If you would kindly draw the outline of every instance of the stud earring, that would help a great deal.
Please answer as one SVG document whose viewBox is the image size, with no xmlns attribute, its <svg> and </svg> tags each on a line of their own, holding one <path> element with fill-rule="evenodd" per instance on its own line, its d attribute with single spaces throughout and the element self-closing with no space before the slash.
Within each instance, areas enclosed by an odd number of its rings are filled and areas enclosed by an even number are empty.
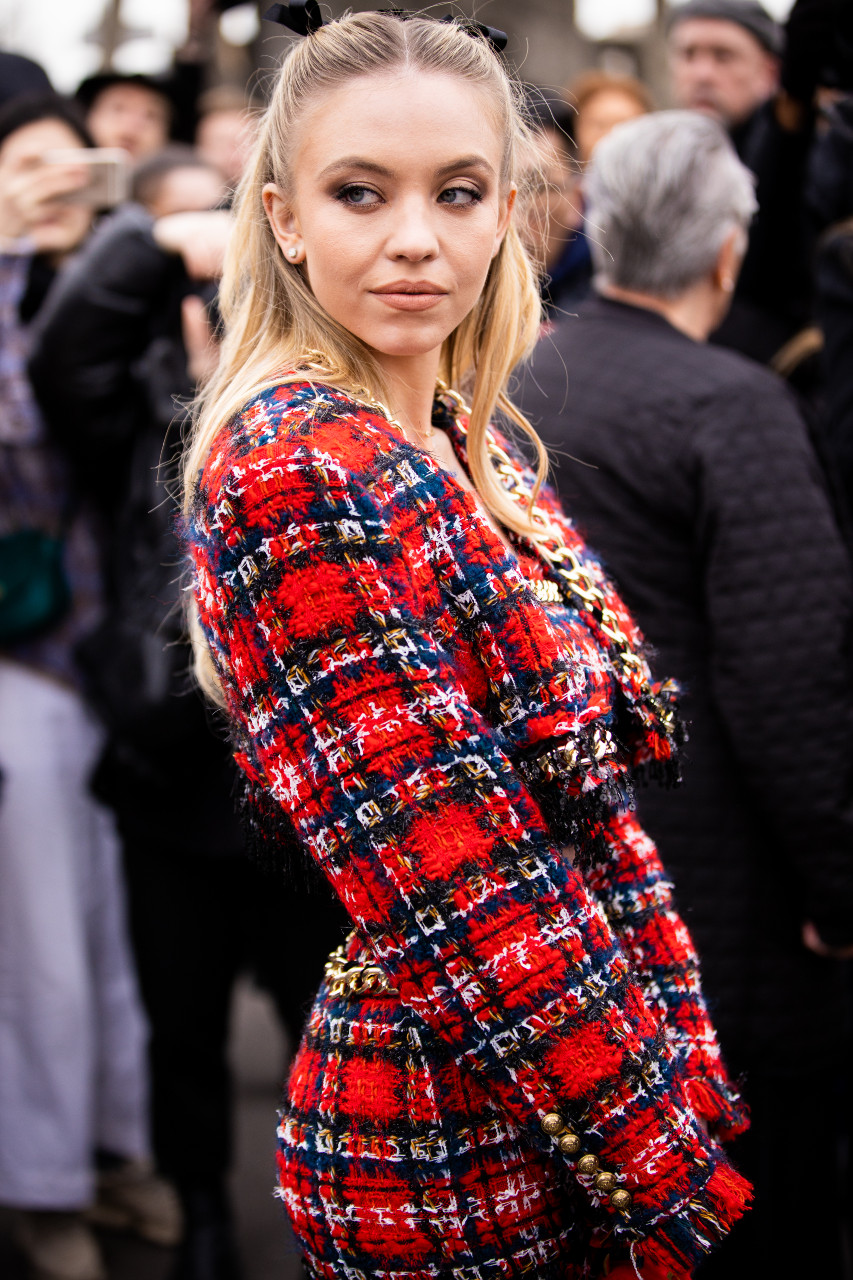
<svg viewBox="0 0 853 1280">
<path fill-rule="evenodd" d="M 292 247 L 287 250 L 287 256 L 291 261 L 295 261 L 298 257 L 299 251 L 297 247 Z"/>
</svg>

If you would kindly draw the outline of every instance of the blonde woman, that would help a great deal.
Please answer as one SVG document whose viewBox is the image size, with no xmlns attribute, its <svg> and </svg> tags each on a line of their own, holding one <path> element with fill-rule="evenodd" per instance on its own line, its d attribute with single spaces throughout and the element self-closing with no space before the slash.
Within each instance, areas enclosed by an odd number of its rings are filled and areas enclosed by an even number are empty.
<svg viewBox="0 0 853 1280">
<path fill-rule="evenodd" d="M 321 25 L 316 4 L 277 6 L 283 21 L 307 33 L 288 55 L 237 203 L 237 230 L 223 286 L 224 339 L 221 362 L 205 393 L 186 463 L 187 538 L 193 564 L 199 678 L 228 712 L 258 834 L 275 860 L 313 856 L 355 924 L 349 939 L 332 958 L 291 1074 L 280 1132 L 280 1191 L 312 1277 L 595 1277 L 685 1277 L 742 1212 L 749 1191 L 714 1139 L 743 1128 L 742 1106 L 728 1084 L 698 987 L 696 961 L 654 849 L 629 814 L 629 769 L 640 763 L 656 774 L 673 770 L 677 733 L 668 690 L 652 685 L 634 624 L 553 500 L 540 489 L 544 450 L 505 394 L 508 374 L 534 342 L 540 317 L 536 278 L 515 231 L 516 163 L 527 143 L 513 88 L 484 28 L 388 13 L 362 14 Z M 489 424 L 498 410 L 525 434 L 538 455 L 539 476 L 527 471 Z"/>
</svg>

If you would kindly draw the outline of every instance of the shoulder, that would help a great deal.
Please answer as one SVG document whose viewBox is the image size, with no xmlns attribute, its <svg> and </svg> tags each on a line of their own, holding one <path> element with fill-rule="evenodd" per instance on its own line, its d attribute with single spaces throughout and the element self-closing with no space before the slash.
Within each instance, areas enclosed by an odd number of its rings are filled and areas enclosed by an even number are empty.
<svg viewBox="0 0 853 1280">
<path fill-rule="evenodd" d="M 534 411 L 569 415 L 593 407 L 599 416 L 606 416 L 609 406 L 622 412 L 628 404 L 633 413 L 654 410 L 677 414 L 680 406 L 700 414 L 724 404 L 736 413 L 738 400 L 752 407 L 756 401 L 777 409 L 795 410 L 795 401 L 781 379 L 774 373 L 739 353 L 708 343 L 698 342 L 677 330 L 662 317 L 639 308 L 612 305 L 596 299 L 579 309 L 577 315 L 565 317 L 541 340 L 533 356 L 531 375 L 526 379 L 524 403 Z"/>
<path fill-rule="evenodd" d="M 385 468 L 393 434 L 386 419 L 332 387 L 293 380 L 265 388 L 219 429 L 213 439 L 193 493 L 190 519 L 196 539 L 242 537 L 255 528 L 259 533 L 281 523 L 325 525 L 367 512 L 373 522 L 377 504 L 370 495 L 375 479 Z"/>
<path fill-rule="evenodd" d="M 378 414 L 331 387 L 300 381 L 290 381 L 266 387 L 219 429 L 212 442 L 199 482 L 201 491 L 208 491 L 262 468 L 268 473 L 268 463 L 297 461 L 304 466 L 322 466 L 355 475 L 375 460 L 388 429 L 388 422 Z"/>
<path fill-rule="evenodd" d="M 77 351 L 81 333 L 89 341 L 88 322 L 94 316 L 114 317 L 121 326 L 138 323 L 142 314 L 139 308 L 160 297 L 165 282 L 177 268 L 178 260 L 167 254 L 156 244 L 153 234 L 154 219 L 141 206 L 130 203 L 104 219 L 60 273 L 48 297 L 39 321 L 40 332 L 50 332 L 53 341 L 66 343 L 66 349 Z"/>
<path fill-rule="evenodd" d="M 144 251 L 153 258 L 154 254 L 165 256 L 163 250 L 159 249 L 153 237 L 154 217 L 140 205 L 130 202 L 101 220 L 76 257 L 72 260 L 71 267 L 94 260 L 109 259 L 117 251 L 124 253 L 134 251 L 138 254 Z"/>
</svg>

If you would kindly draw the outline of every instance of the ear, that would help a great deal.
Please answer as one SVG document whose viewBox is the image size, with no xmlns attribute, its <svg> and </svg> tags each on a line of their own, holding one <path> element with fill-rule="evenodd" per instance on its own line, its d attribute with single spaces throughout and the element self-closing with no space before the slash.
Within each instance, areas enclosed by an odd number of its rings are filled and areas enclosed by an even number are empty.
<svg viewBox="0 0 853 1280">
<path fill-rule="evenodd" d="M 740 227 L 733 227 L 725 239 L 719 251 L 713 274 L 714 283 L 720 292 L 731 295 L 734 291 L 748 244 L 747 233 Z"/>
<path fill-rule="evenodd" d="M 298 220 L 289 203 L 276 184 L 270 183 L 263 188 L 262 195 L 265 211 L 275 239 L 289 263 L 294 263 L 302 260 L 304 256 L 304 249 Z"/>
<path fill-rule="evenodd" d="M 502 199 L 498 223 L 496 229 L 492 258 L 497 256 L 507 231 L 517 195 L 517 187 L 513 185 L 508 190 Z"/>
</svg>

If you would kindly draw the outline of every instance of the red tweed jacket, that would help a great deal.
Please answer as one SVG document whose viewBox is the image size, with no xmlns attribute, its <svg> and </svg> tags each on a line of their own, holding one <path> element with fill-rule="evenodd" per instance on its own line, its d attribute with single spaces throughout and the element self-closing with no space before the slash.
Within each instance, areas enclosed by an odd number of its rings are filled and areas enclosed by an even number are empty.
<svg viewBox="0 0 853 1280">
<path fill-rule="evenodd" d="M 281 1191 L 312 1275 L 405 1277 L 592 1276 L 630 1249 L 643 1276 L 685 1276 L 742 1211 L 749 1191 L 715 1140 L 744 1127 L 743 1109 L 726 1078 L 699 986 L 696 958 L 654 847 L 630 812 L 629 772 L 645 743 L 616 680 L 606 638 L 593 618 L 560 602 L 542 604 L 531 585 L 552 571 L 522 539 L 508 552 L 479 512 L 475 500 L 430 455 L 404 442 L 385 419 L 333 389 L 292 382 L 261 394 L 219 433 L 197 486 L 187 533 L 200 618 L 220 677 L 243 769 L 273 842 L 305 849 L 328 877 L 357 927 L 348 958 L 370 959 L 387 978 L 383 992 L 356 996 L 324 983 L 291 1075 L 281 1133 Z M 569 522 L 553 504 L 551 514 L 601 585 L 633 640 L 637 631 Z M 544 767 L 566 743 L 578 748 L 561 775 Z M 464 465 L 464 429 L 442 417 Z M 618 745 L 618 754 L 595 758 L 602 732 Z M 571 838 L 576 859 L 561 851 Z"/>
</svg>

